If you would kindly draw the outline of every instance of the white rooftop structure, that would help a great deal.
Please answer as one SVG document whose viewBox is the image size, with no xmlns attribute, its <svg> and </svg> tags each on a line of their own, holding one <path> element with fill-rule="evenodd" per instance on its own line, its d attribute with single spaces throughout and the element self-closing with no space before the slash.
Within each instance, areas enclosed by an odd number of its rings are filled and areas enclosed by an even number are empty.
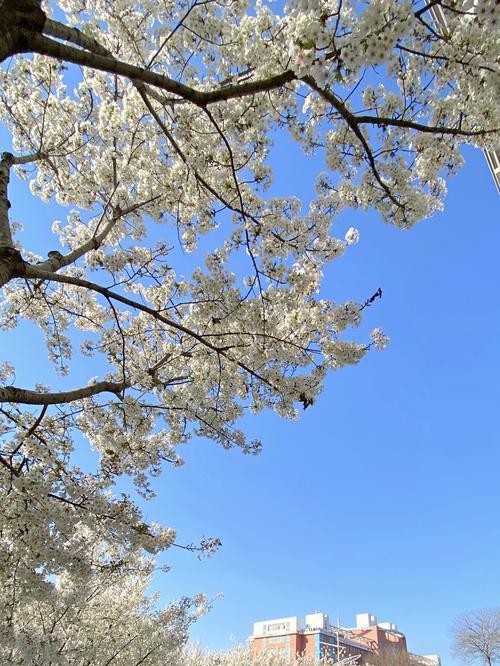
<svg viewBox="0 0 500 666">
<path fill-rule="evenodd" d="M 368 628 L 377 625 L 377 620 L 376 616 L 367 613 L 356 614 L 356 628 Z"/>
<path fill-rule="evenodd" d="M 303 619 L 297 616 L 291 616 L 293 617 L 280 618 L 255 622 L 254 624 L 253 637 L 260 636 L 279 635 L 291 633 L 298 633 L 303 631 L 305 627 Z"/>
</svg>

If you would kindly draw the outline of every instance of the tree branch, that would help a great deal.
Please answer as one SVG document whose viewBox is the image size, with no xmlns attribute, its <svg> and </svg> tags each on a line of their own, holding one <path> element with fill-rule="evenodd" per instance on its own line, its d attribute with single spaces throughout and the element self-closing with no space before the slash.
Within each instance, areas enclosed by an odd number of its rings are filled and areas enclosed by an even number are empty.
<svg viewBox="0 0 500 666">
<path fill-rule="evenodd" d="M 47 19 L 43 31 L 46 34 L 71 43 L 81 47 L 89 51 L 109 58 L 113 58 L 111 52 L 104 47 L 96 40 L 86 35 L 76 28 L 72 28 L 52 19 Z M 163 104 L 172 104 L 173 99 L 168 99 L 163 96 L 154 88 L 150 86 L 146 86 L 143 82 L 134 81 L 134 83 L 139 84 L 147 89 L 148 94 Z"/>
<path fill-rule="evenodd" d="M 160 194 L 145 201 L 136 203 L 125 210 L 118 209 L 106 224 L 100 233 L 96 233 L 87 241 L 64 256 L 60 253 L 56 253 L 47 260 L 36 265 L 38 269 L 46 271 L 56 271 L 73 263 L 90 251 L 98 249 L 112 230 L 119 219 L 134 212 L 143 206 L 153 202 L 160 198 Z"/>
<path fill-rule="evenodd" d="M 77 28 L 67 26 L 57 21 L 47 18 L 43 29 L 43 33 L 59 39 L 73 43 L 87 50 L 100 55 L 108 57 L 112 57 L 108 50 L 102 46 L 94 39 L 86 35 Z"/>
<path fill-rule="evenodd" d="M 378 170 L 376 162 L 369 144 L 357 124 L 357 117 L 348 110 L 343 102 L 331 91 L 325 88 L 321 88 L 311 76 L 305 76 L 303 79 L 308 85 L 333 106 L 347 123 L 361 144 L 374 177 L 389 199 L 399 208 L 403 209 L 404 205 L 395 197 L 386 183 L 382 179 Z"/>
<path fill-rule="evenodd" d="M 111 56 L 106 56 L 73 47 L 53 40 L 41 34 L 31 33 L 29 37 L 30 50 L 36 53 L 66 61 L 74 64 L 124 76 L 133 81 L 140 81 L 179 96 L 201 107 L 218 102 L 252 95 L 274 89 L 298 79 L 292 70 L 263 79 L 240 84 L 230 85 L 210 91 L 200 91 L 162 75 L 137 66 L 128 64 Z"/>
<path fill-rule="evenodd" d="M 188 160 L 184 152 L 175 139 L 173 135 L 168 128 L 159 115 L 155 110 L 147 96 L 153 91 L 140 83 L 136 88 L 152 116 L 157 123 L 167 139 L 184 163 L 193 173 L 196 180 L 209 192 L 229 210 L 239 214 L 244 217 L 250 218 L 258 224 L 256 218 L 246 214 L 244 210 L 240 208 L 236 208 L 202 176 L 192 164 L 189 164 Z"/>
<path fill-rule="evenodd" d="M 495 133 L 500 129 L 482 130 L 464 130 L 457 128 L 449 127 L 431 126 L 407 120 L 394 118 L 382 117 L 377 117 L 366 115 L 351 115 L 356 124 L 371 124 L 379 126 L 394 126 L 409 129 L 413 129 L 423 133 L 443 134 L 465 136 L 482 136 Z"/>
<path fill-rule="evenodd" d="M 439 0 L 431 0 L 430 2 L 423 7 L 417 11 L 415 13 L 415 17 L 419 18 L 421 15 L 430 10 L 433 6 L 441 4 Z"/>
<path fill-rule="evenodd" d="M 227 353 L 228 347 L 219 347 L 206 340 L 204 336 L 165 316 L 156 310 L 139 302 L 122 295 L 114 292 L 110 289 L 89 281 L 63 274 L 52 273 L 38 269 L 38 267 L 26 264 L 24 275 L 25 277 L 58 282 L 88 289 L 101 294 L 106 298 L 115 300 L 138 310 L 145 312 L 168 326 L 173 328 L 183 333 L 196 340 L 205 347 L 219 354 L 245 371 L 256 379 L 264 383 L 274 390 L 280 392 L 271 382 L 242 362 L 233 358 Z M 122 387 L 121 383 L 113 386 Z M 34 404 L 45 404 L 43 403 L 32 403 Z M 122 389 L 118 388 L 118 392 Z"/>
<path fill-rule="evenodd" d="M 118 382 L 102 381 L 89 386 L 62 392 L 51 392 L 43 393 L 36 391 L 12 386 L 0 388 L 0 403 L 14 403 L 34 405 L 51 405 L 67 403 L 90 397 L 99 393 L 108 392 L 118 395 L 129 385 L 124 382 Z"/>
</svg>

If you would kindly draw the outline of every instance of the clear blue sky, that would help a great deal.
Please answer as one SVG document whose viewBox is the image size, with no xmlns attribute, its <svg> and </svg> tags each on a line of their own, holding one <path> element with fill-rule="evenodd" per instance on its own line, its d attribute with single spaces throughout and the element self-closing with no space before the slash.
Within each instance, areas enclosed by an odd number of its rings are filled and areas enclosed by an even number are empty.
<svg viewBox="0 0 500 666">
<path fill-rule="evenodd" d="M 471 609 L 498 605 L 500 597 L 500 446 L 498 371 L 500 367 L 499 249 L 500 231 L 499 199 L 482 154 L 469 148 L 464 169 L 450 183 L 445 212 L 405 233 L 383 225 L 373 213 L 345 215 L 336 224 L 340 236 L 352 224 L 361 230 L 361 242 L 331 266 L 326 278 L 325 293 L 335 298 L 364 299 L 382 286 L 384 299 L 366 313 L 369 326 L 383 325 L 392 340 L 385 352 L 370 354 L 360 365 L 331 374 L 320 400 L 294 424 L 268 414 L 245 421 L 246 431 L 265 440 L 264 452 L 257 458 L 246 458 L 202 441 L 193 442 L 184 452 L 189 464 L 178 470 L 168 470 L 160 481 L 160 496 L 147 512 L 179 527 L 179 538 L 194 542 L 200 533 L 220 536 L 225 546 L 213 560 L 198 562 L 179 552 L 168 558 L 174 570 L 157 584 L 166 600 L 173 595 L 206 591 L 209 595 L 224 594 L 211 613 L 196 625 L 191 636 L 212 648 L 226 648 L 232 638 L 244 642 L 256 620 L 323 610 L 349 626 L 357 612 L 373 612 L 382 621 L 394 621 L 407 636 L 410 650 L 421 654 L 440 653 L 446 665 L 458 664 L 450 655 L 449 627 L 456 615 Z M 287 144 L 276 158 L 278 187 L 306 196 L 303 161 L 295 166 Z"/>
<path fill-rule="evenodd" d="M 338 299 L 364 300 L 381 286 L 384 298 L 367 311 L 367 327 L 382 326 L 393 341 L 383 353 L 371 353 L 360 365 L 331 375 L 319 402 L 293 424 L 266 413 L 243 422 L 248 434 L 264 439 L 264 452 L 257 458 L 244 457 L 238 452 L 225 452 L 210 442 L 194 441 L 183 452 L 189 464 L 179 469 L 167 469 L 157 484 L 159 497 L 146 506 L 147 517 L 177 527 L 179 542 L 197 541 L 202 534 L 221 537 L 224 546 L 215 558 L 200 562 L 182 550 L 167 554 L 173 571 L 155 581 L 163 599 L 205 591 L 210 597 L 223 593 L 212 612 L 193 627 L 192 638 L 211 648 L 226 649 L 232 639 L 244 642 L 256 620 L 322 610 L 349 626 L 357 612 L 372 612 L 382 621 L 394 621 L 407 635 L 410 649 L 417 653 L 440 653 L 446 666 L 455 664 L 450 655 L 448 628 L 457 614 L 470 609 L 498 605 L 500 597 L 500 516 L 498 382 L 500 321 L 498 260 L 500 241 L 498 197 L 481 153 L 468 149 L 466 167 L 450 183 L 445 212 L 405 233 L 383 225 L 373 213 L 343 215 L 333 228 L 340 237 L 350 225 L 360 228 L 361 242 L 333 265 L 326 276 L 325 295 Z M 296 163 L 291 147 L 285 143 L 276 151 L 276 192 L 292 192 L 307 199 L 310 191 L 306 176 L 317 170 L 312 161 Z M 36 221 L 32 250 L 51 248 L 43 232 L 60 213 L 35 207 L 23 186 L 13 185 L 13 215 L 31 229 Z M 39 356 L 36 379 L 29 354 L 20 354 L 18 381 L 39 381 L 45 365 Z M 3 338 L 2 357 L 7 357 L 13 345 L 32 340 L 28 331 Z M 77 375 L 85 376 L 86 367 L 78 367 Z"/>
</svg>

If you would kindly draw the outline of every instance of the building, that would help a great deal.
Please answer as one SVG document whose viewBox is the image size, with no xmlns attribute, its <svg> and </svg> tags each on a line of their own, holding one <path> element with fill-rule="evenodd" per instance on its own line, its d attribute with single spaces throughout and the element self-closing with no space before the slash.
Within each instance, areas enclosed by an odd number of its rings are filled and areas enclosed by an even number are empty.
<svg viewBox="0 0 500 666">
<path fill-rule="evenodd" d="M 328 617 L 325 613 L 317 612 L 306 615 L 304 619 L 298 616 L 257 622 L 255 623 L 252 638 L 252 652 L 256 654 L 269 650 L 278 651 L 284 654 L 292 660 L 295 655 L 300 654 L 310 655 L 320 658 L 327 655 L 339 657 L 346 656 L 357 656 L 370 651 L 369 643 L 361 636 L 359 640 L 353 641 L 344 630 L 330 624 Z"/>
<path fill-rule="evenodd" d="M 356 615 L 356 627 L 349 629 L 349 631 L 354 640 L 362 640 L 368 643 L 372 651 L 376 651 L 397 650 L 407 654 L 407 648 L 406 637 L 402 633 L 398 631 L 397 626 L 392 622 L 377 623 L 377 618 L 373 615 L 366 613 Z"/>
<path fill-rule="evenodd" d="M 382 653 L 400 657 L 395 659 L 395 663 L 419 666 L 441 666 L 440 659 L 437 655 L 419 656 L 408 652 L 405 635 L 398 630 L 395 624 L 389 622 L 379 623 L 374 615 L 365 613 L 356 615 L 356 627 L 349 628 L 332 625 L 326 613 L 317 612 L 301 617 L 295 616 L 255 622 L 251 641 L 252 653 L 256 655 L 265 651 L 278 651 L 287 657 L 291 664 L 297 655 L 303 654 L 320 658 L 329 656 L 337 660 L 348 657 L 354 657 L 358 666 L 370 666 L 375 655 Z"/>
</svg>

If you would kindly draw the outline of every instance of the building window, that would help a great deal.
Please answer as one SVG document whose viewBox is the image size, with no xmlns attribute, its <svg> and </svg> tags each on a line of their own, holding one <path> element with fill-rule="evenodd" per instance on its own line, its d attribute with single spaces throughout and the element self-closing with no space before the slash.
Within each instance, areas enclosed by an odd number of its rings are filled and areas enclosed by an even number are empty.
<svg viewBox="0 0 500 666">
<path fill-rule="evenodd" d="M 284 631 L 288 631 L 290 627 L 290 622 L 285 622 L 287 623 L 276 623 L 270 624 L 265 627 L 265 631 L 270 632 Z"/>
</svg>

